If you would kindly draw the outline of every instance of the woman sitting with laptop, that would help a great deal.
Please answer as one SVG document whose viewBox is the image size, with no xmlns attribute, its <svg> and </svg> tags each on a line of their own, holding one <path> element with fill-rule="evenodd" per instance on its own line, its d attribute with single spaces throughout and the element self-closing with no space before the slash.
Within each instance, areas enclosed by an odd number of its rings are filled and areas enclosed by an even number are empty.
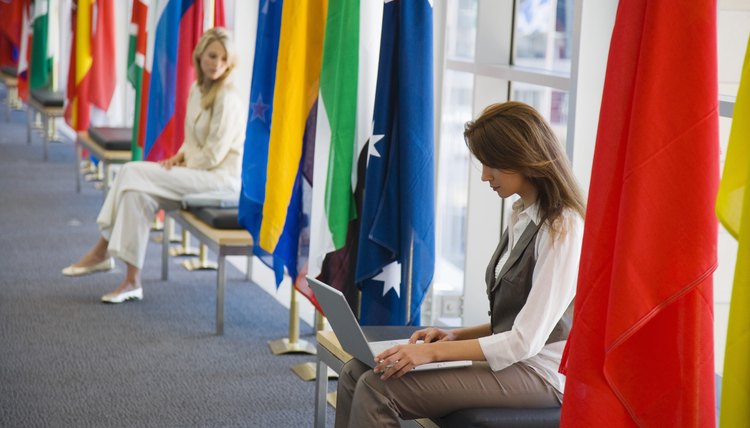
<svg viewBox="0 0 750 428">
<path fill-rule="evenodd" d="M 451 330 L 428 328 L 417 331 L 410 338 L 410 344 L 394 346 L 376 356 L 374 370 L 356 359 L 350 360 L 344 367 L 338 381 L 336 427 L 358 426 L 399 427 L 399 419 L 434 418 L 467 408 L 508 407 L 553 407 L 561 405 L 565 378 L 558 370 L 572 321 L 573 306 L 582 241 L 585 204 L 564 152 L 550 127 L 539 113 L 529 106 L 518 102 L 490 105 L 475 121 L 467 123 L 464 134 L 468 148 L 482 164 L 482 177 L 502 199 L 516 194 L 521 198 L 514 203 L 509 227 L 503 234 L 486 270 L 486 281 L 491 320 L 488 324 Z M 471 367 L 432 371 L 410 372 L 415 366 L 435 361 L 468 360 L 476 361 Z"/>
</svg>

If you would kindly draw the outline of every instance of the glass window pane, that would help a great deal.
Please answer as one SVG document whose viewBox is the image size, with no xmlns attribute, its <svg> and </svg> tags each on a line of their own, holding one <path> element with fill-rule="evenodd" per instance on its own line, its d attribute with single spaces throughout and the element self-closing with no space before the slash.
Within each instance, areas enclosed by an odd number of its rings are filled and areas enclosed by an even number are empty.
<svg viewBox="0 0 750 428">
<path fill-rule="evenodd" d="M 513 64 L 526 67 L 547 70 L 569 72 L 572 47 L 572 37 L 571 33 L 573 25 L 572 13 L 574 6 L 573 0 L 517 0 L 516 7 L 516 16 L 514 32 L 514 47 Z"/>
<path fill-rule="evenodd" d="M 527 103 L 539 111 L 549 122 L 561 144 L 565 147 L 567 139 L 568 111 L 568 92 L 542 86 L 525 83 L 516 82 L 512 82 L 511 89 L 511 100 Z"/>
<path fill-rule="evenodd" d="M 477 19 L 477 0 L 452 0 L 447 3 L 446 18 L 445 40 L 446 46 L 446 56 L 450 59 L 460 59 L 473 61 L 475 57 L 475 50 Z"/>
<path fill-rule="evenodd" d="M 718 29 L 717 34 L 719 94 L 733 97 L 737 94 L 746 49 L 750 32 L 750 7 L 745 4 L 743 9 L 729 1 L 726 5 L 721 4 L 718 14 Z M 735 7 L 732 9 L 724 9 L 724 7 Z"/>
<path fill-rule="evenodd" d="M 439 152 L 436 159 L 438 163 L 436 229 L 436 266 L 434 278 L 434 288 L 436 292 L 462 293 L 463 288 L 466 245 L 466 215 L 468 195 L 468 181 L 469 153 L 463 138 L 464 123 L 471 119 L 472 112 L 473 74 L 445 69 Z"/>
</svg>

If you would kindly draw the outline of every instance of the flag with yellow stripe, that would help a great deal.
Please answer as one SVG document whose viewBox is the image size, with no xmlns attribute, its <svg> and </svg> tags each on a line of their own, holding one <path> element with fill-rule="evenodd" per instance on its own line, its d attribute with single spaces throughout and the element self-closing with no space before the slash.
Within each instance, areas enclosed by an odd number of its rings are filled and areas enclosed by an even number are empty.
<svg viewBox="0 0 750 428">
<path fill-rule="evenodd" d="M 273 100 L 274 112 L 270 134 L 266 183 L 266 196 L 263 208 L 263 219 L 261 223 L 259 245 L 265 251 L 273 253 L 285 228 L 290 202 L 299 179 L 305 129 L 318 95 L 327 7 L 327 0 L 319 2 L 287 3 L 283 6 L 276 74 L 276 86 Z"/>
</svg>

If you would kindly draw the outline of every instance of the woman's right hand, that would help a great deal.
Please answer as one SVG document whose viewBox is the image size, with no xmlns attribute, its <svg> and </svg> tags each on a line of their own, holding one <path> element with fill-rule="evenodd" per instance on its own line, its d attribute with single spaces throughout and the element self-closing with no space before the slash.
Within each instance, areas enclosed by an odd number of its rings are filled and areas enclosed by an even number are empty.
<svg viewBox="0 0 750 428">
<path fill-rule="evenodd" d="M 440 341 L 452 341 L 457 339 L 457 335 L 453 331 L 449 330 L 445 330 L 433 327 L 428 328 L 419 330 L 413 333 L 409 339 L 409 343 L 415 343 L 420 340 L 424 341 L 424 343 L 428 343 Z"/>
<path fill-rule="evenodd" d="M 174 166 L 182 166 L 184 163 L 184 154 L 178 153 L 173 156 L 167 159 L 159 161 L 158 163 L 167 170 L 169 170 Z"/>
</svg>

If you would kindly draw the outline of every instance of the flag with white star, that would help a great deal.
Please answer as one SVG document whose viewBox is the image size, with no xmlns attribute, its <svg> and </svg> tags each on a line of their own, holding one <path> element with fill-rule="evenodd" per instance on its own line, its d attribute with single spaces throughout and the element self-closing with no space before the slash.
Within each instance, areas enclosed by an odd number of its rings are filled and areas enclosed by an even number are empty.
<svg viewBox="0 0 750 428">
<path fill-rule="evenodd" d="M 419 325 L 421 303 L 431 283 L 434 269 L 434 172 L 432 36 L 432 6 L 428 0 L 386 1 L 384 6 L 373 131 L 369 142 L 367 167 L 356 272 L 356 280 L 361 289 L 360 323 L 370 325 Z"/>
<path fill-rule="evenodd" d="M 268 156 L 277 60 L 280 35 L 283 0 L 267 0 L 259 4 L 259 10 L 256 43 L 249 106 L 242 174 L 242 189 L 239 204 L 239 221 L 257 240 L 262 222 L 262 214 L 266 193 L 266 180 L 268 164 Z M 274 270 L 278 285 L 284 273 L 284 264 L 282 259 L 262 250 L 259 246 L 254 246 L 255 254 Z"/>
</svg>

